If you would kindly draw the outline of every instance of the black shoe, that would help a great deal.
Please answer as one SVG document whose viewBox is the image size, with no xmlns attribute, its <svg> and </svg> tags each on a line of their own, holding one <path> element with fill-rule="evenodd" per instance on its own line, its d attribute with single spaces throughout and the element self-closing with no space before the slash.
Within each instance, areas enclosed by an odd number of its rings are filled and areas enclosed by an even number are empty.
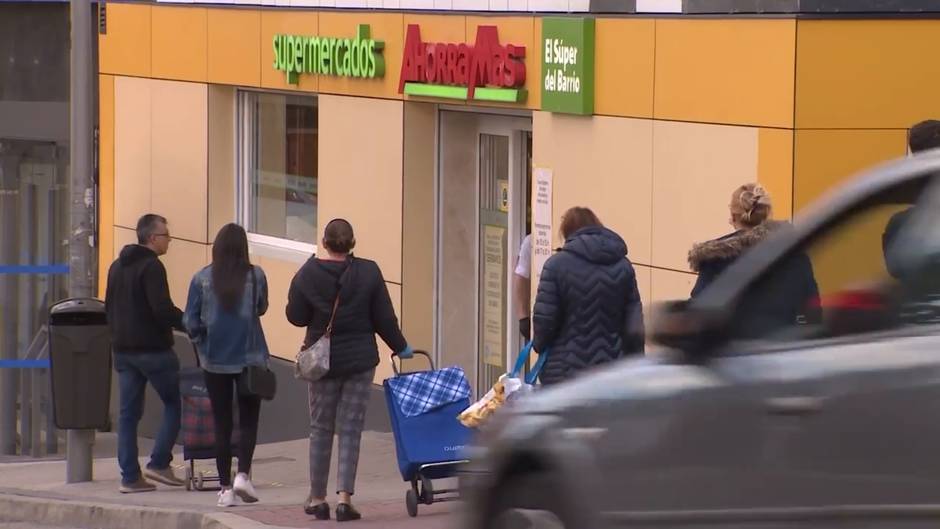
<svg viewBox="0 0 940 529">
<path fill-rule="evenodd" d="M 331 516 L 330 507 L 328 503 L 325 502 L 318 505 L 305 505 L 304 512 L 308 515 L 314 516 L 318 520 L 324 521 L 329 520 Z"/>
<path fill-rule="evenodd" d="M 336 519 L 338 522 L 342 522 L 360 520 L 362 516 L 352 505 L 340 503 L 336 509 Z"/>
</svg>

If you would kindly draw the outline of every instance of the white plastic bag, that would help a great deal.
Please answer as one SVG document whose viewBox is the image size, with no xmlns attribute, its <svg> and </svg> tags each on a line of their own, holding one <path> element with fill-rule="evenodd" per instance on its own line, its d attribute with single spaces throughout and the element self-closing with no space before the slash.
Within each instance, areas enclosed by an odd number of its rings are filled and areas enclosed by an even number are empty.
<svg viewBox="0 0 940 529">
<path fill-rule="evenodd" d="M 523 379 L 520 374 L 532 351 L 532 341 L 523 348 L 512 372 L 502 375 L 490 390 L 480 399 L 465 410 L 458 416 L 458 420 L 467 427 L 474 428 L 481 424 L 507 402 L 516 400 L 534 391 L 534 383 L 547 358 L 547 351 L 543 353 L 533 370 Z"/>
</svg>

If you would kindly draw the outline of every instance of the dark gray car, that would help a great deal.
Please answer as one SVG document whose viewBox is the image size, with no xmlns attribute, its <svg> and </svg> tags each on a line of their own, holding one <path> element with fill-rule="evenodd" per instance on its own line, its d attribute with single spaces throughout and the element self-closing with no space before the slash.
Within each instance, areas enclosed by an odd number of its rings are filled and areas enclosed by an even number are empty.
<svg viewBox="0 0 940 529">
<path fill-rule="evenodd" d="M 521 399 L 502 409 L 480 434 L 472 466 L 462 480 L 467 527 L 665 528 L 676 529 L 889 528 L 940 527 L 940 234 L 940 172 L 940 153 L 930 153 L 882 166 L 821 201 L 793 224 L 746 254 L 694 301 L 669 303 L 652 320 L 652 336 L 662 349 L 639 359 L 622 361 Z M 820 296 L 807 302 L 807 313 L 816 316 L 772 325 L 754 325 L 779 295 L 787 264 L 796 255 L 810 256 Z"/>
</svg>

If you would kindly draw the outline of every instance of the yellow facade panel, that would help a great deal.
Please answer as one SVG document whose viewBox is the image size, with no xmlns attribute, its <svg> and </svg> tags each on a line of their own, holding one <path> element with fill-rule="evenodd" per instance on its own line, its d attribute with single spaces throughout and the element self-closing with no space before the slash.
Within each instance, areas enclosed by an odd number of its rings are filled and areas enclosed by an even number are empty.
<svg viewBox="0 0 940 529">
<path fill-rule="evenodd" d="M 798 22 L 797 86 L 797 128 L 877 129 L 906 128 L 919 121 L 940 116 L 940 99 L 935 88 L 940 82 L 940 63 L 925 58 L 925 50 L 934 50 L 940 30 L 940 20 L 802 20 Z"/>
<path fill-rule="evenodd" d="M 655 304 L 666 301 L 688 299 L 697 278 L 695 274 L 679 272 L 667 270 L 653 269 L 651 279 L 652 303 Z"/>
<path fill-rule="evenodd" d="M 149 192 L 153 210 L 169 219 L 172 236 L 196 242 L 207 243 L 208 191 L 208 86 L 204 84 L 159 80 L 152 80 L 151 188 Z"/>
<path fill-rule="evenodd" d="M 881 162 L 902 156 L 906 153 L 907 131 L 883 130 L 797 130 L 796 135 L 794 159 L 795 168 L 794 191 L 794 205 L 797 212 L 820 197 L 825 193 L 859 172 Z"/>
<path fill-rule="evenodd" d="M 328 221 L 340 217 L 350 220 L 356 231 L 356 255 L 377 261 L 386 280 L 400 284 L 402 280 L 402 140 L 403 103 L 399 101 L 327 95 L 319 97 L 319 128 L 330 133 L 319 136 L 318 181 L 318 230 L 321 234 Z"/>
<path fill-rule="evenodd" d="M 179 307 L 185 307 L 187 301 L 189 288 L 193 275 L 209 263 L 208 251 L 211 247 L 207 245 L 174 238 L 170 244 L 167 254 L 161 257 L 166 268 L 171 300 Z M 170 228 L 172 232 L 172 218 Z"/>
<path fill-rule="evenodd" d="M 476 41 L 477 31 L 480 25 L 491 25 L 497 27 L 500 45 L 510 44 L 525 47 L 526 51 L 525 63 L 526 69 L 526 81 L 524 87 L 527 91 L 527 97 L 524 107 L 531 109 L 539 109 L 541 102 L 541 68 L 540 43 L 541 23 L 534 17 L 490 17 L 475 16 L 466 18 L 466 31 L 465 42 L 472 44 Z M 520 107 L 518 104 L 498 104 L 494 103 L 486 106 Z"/>
<path fill-rule="evenodd" d="M 796 22 L 792 20 L 740 19 L 709 20 L 697 19 L 656 20 L 655 117 L 660 119 L 787 128 L 793 127 Z"/>
<path fill-rule="evenodd" d="M 114 205 L 115 225 L 127 228 L 134 228 L 140 216 L 152 211 L 151 174 L 152 142 L 152 80 L 133 77 L 123 77 L 119 76 L 114 79 L 115 94 L 114 113 L 114 186 L 115 200 Z"/>
<path fill-rule="evenodd" d="M 259 45 L 261 32 L 261 12 L 257 10 L 235 9 L 208 9 L 208 36 L 207 41 L 208 83 L 256 87 L 261 85 L 261 46 Z"/>
<path fill-rule="evenodd" d="M 299 77 L 298 85 L 289 84 L 286 73 L 275 69 L 274 36 L 279 35 L 285 35 L 310 37 L 319 36 L 319 13 L 314 11 L 296 11 L 281 9 L 261 11 L 260 53 L 261 69 L 261 87 L 288 90 L 317 91 L 319 87 L 319 77 L 315 75 L 304 75 Z"/>
<path fill-rule="evenodd" d="M 404 34 L 402 13 L 362 13 L 324 12 L 320 15 L 320 36 L 355 40 L 357 33 L 357 29 L 360 24 L 369 24 L 371 38 L 384 41 L 383 55 L 385 66 L 384 77 L 369 79 L 335 76 L 320 76 L 319 91 L 323 93 L 397 99 L 402 98 L 398 93 L 398 77 L 401 66 Z"/>
<path fill-rule="evenodd" d="M 652 216 L 652 266 L 681 271 L 688 270 L 688 252 L 695 243 L 719 237 L 732 231 L 728 206 L 732 192 L 739 186 L 757 180 L 758 158 L 758 129 L 747 127 L 654 121 Z M 654 299 L 657 297 L 654 274 Z"/>
<path fill-rule="evenodd" d="M 394 372 L 392 367 L 391 358 L 392 351 L 380 337 L 376 334 L 376 341 L 378 346 L 380 362 L 377 367 L 373 380 L 375 384 L 382 384 L 383 381 L 393 376 Z M 386 286 L 389 292 L 395 314 L 401 317 L 402 297 L 402 286 L 397 284 L 387 283 Z"/>
<path fill-rule="evenodd" d="M 293 362 L 303 343 L 306 329 L 293 326 L 285 317 L 285 308 L 290 284 L 294 276 L 301 266 L 299 263 L 256 255 L 252 255 L 251 259 L 253 263 L 259 266 L 264 270 L 268 284 L 269 310 L 262 318 L 263 327 L 271 355 Z"/>
<path fill-rule="evenodd" d="M 115 111 L 114 104 L 114 77 L 110 75 L 99 75 L 99 200 L 98 204 L 99 218 L 99 267 L 98 294 L 103 300 L 107 281 L 108 266 L 114 254 L 114 118 Z"/>
<path fill-rule="evenodd" d="M 652 304 L 652 268 L 634 263 L 634 267 L 636 274 L 637 284 L 643 305 L 645 315 L 649 315 Z"/>
<path fill-rule="evenodd" d="M 584 206 L 592 208 L 606 225 L 622 236 L 628 244 L 630 259 L 638 263 L 651 264 L 651 198 L 653 181 L 653 122 L 649 120 L 625 119 L 602 116 L 589 118 L 544 112 L 535 112 L 533 118 L 534 166 L 553 170 L 553 221 L 559 226 L 560 218 L 569 207 Z"/>
<path fill-rule="evenodd" d="M 199 82 L 207 82 L 207 12 L 206 8 L 154 6 L 152 10 L 152 77 L 163 79 Z"/>
<path fill-rule="evenodd" d="M 232 140 L 236 134 L 235 111 L 236 90 L 231 86 L 209 85 L 208 91 L 208 240 L 213 240 L 216 233 L 226 224 L 236 219 L 236 186 L 238 178 L 236 176 L 236 143 Z"/>
<path fill-rule="evenodd" d="M 99 72 L 118 75 L 147 77 L 151 76 L 151 5 L 145 4 L 107 3 L 107 33 L 99 36 Z"/>
<path fill-rule="evenodd" d="M 792 130 L 770 129 L 760 129 L 758 135 L 758 165 L 757 180 L 765 187 L 772 197 L 774 218 L 781 220 L 792 218 L 793 202 L 793 162 L 794 134 Z"/>
<path fill-rule="evenodd" d="M 596 19 L 595 98 L 595 114 L 649 118 L 653 117 L 655 45 L 656 22 L 651 19 Z"/>
<path fill-rule="evenodd" d="M 435 250 L 434 245 L 435 205 L 435 158 L 436 146 L 435 137 L 437 118 L 435 107 L 429 104 L 406 102 L 404 106 L 403 172 L 402 297 L 402 313 L 400 317 L 403 330 L 414 347 L 430 351 L 434 349 L 434 283 Z"/>
</svg>

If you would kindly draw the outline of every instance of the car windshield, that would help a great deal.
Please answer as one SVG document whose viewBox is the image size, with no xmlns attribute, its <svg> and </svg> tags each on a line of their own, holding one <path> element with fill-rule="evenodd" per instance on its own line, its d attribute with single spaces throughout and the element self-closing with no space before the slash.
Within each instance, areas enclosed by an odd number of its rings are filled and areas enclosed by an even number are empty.
<svg viewBox="0 0 940 529">
<path fill-rule="evenodd" d="M 935 221 L 938 214 L 931 200 L 926 200 L 929 178 L 911 181 L 870 198 L 810 237 L 773 265 L 739 298 L 733 322 L 733 336 L 738 339 L 779 340 L 810 339 L 881 330 L 899 325 L 940 321 L 940 265 L 940 233 L 940 225 Z"/>
</svg>

